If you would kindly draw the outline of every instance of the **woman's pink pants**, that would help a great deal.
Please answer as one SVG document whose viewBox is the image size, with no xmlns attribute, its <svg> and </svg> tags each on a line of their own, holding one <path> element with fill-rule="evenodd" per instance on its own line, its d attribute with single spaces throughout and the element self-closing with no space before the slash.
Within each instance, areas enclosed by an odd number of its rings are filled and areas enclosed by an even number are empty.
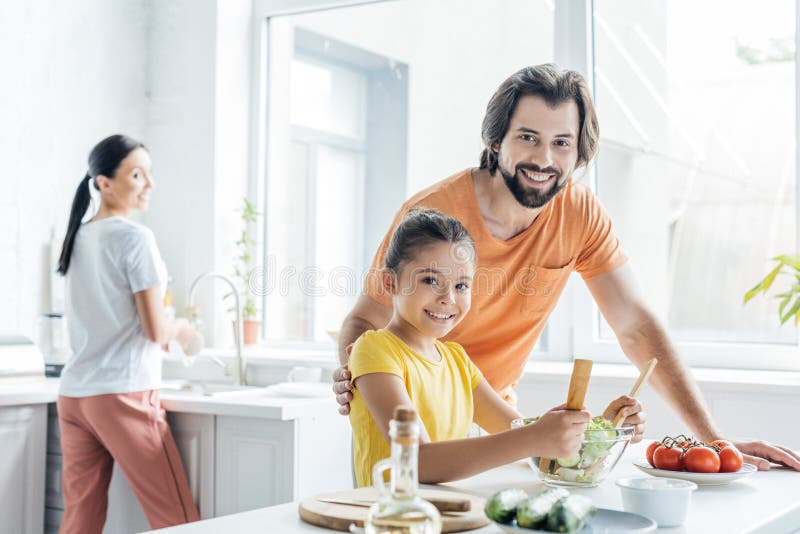
<svg viewBox="0 0 800 534">
<path fill-rule="evenodd" d="M 199 520 L 199 516 L 193 501 L 180 457 L 165 417 L 157 390 L 117 394 L 109 394 L 78 398 L 58 396 L 58 410 L 63 460 L 62 479 L 65 508 L 60 533 L 65 534 L 78 534 L 101 533 L 105 524 L 108 500 L 108 490 L 114 462 L 118 463 L 137 497 L 152 528 L 155 529 Z"/>
</svg>

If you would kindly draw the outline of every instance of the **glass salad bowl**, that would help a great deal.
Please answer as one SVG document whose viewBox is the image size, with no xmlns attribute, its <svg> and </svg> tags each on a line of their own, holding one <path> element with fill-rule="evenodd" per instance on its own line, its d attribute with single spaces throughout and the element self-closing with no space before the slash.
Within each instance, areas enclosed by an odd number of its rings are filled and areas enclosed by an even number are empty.
<svg viewBox="0 0 800 534">
<path fill-rule="evenodd" d="M 599 485 L 613 469 L 622 455 L 634 434 L 633 427 L 612 428 L 609 421 L 601 417 L 594 417 L 587 426 L 580 451 L 574 457 L 549 459 L 536 457 L 531 457 L 526 460 L 542 481 L 549 485 L 556 486 L 591 487 Z M 518 428 L 534 422 L 537 418 L 514 419 L 511 424 L 511 428 Z"/>
</svg>

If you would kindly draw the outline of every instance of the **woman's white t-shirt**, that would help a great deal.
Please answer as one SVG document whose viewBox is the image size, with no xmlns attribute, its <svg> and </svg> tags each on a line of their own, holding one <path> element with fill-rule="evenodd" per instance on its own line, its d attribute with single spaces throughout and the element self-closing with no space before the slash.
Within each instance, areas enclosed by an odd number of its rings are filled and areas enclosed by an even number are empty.
<svg viewBox="0 0 800 534">
<path fill-rule="evenodd" d="M 62 372 L 59 393 L 64 396 L 77 397 L 148 390 L 160 388 L 162 351 L 159 345 L 150 341 L 144 336 L 134 298 L 134 293 L 159 286 L 165 291 L 167 278 L 166 268 L 158 250 L 153 233 L 147 228 L 123 217 L 115 216 L 84 224 L 77 233 L 66 278 L 66 315 L 72 355 Z"/>
</svg>

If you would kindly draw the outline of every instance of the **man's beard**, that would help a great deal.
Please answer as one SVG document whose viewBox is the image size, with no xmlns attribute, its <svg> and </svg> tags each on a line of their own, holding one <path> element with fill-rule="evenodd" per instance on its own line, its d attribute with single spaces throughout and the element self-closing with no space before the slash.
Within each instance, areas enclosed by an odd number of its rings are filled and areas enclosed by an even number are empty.
<svg viewBox="0 0 800 534">
<path fill-rule="evenodd" d="M 505 184 L 518 202 L 518 203 L 527 208 L 539 208 L 545 205 L 561 191 L 566 184 L 566 179 L 563 183 L 559 183 L 561 176 L 561 172 L 552 167 L 547 167 L 543 169 L 534 164 L 518 164 L 513 175 L 508 172 L 498 162 L 498 168 L 504 179 Z M 521 168 L 535 172 L 550 174 L 554 175 L 555 183 L 546 191 L 541 191 L 525 187 L 522 183 L 523 178 L 516 177 L 521 173 Z"/>
</svg>

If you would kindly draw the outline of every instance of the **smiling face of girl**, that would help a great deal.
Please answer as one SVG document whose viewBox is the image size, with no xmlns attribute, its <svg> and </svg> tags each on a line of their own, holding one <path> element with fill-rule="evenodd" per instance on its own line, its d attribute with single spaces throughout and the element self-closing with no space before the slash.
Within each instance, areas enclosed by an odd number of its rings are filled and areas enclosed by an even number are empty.
<svg viewBox="0 0 800 534">
<path fill-rule="evenodd" d="M 398 274 L 388 269 L 384 274 L 384 283 L 393 296 L 394 315 L 390 325 L 406 341 L 417 340 L 424 344 L 425 339 L 432 340 L 446 335 L 467 315 L 471 305 L 471 287 L 476 268 L 472 249 L 463 244 L 440 241 L 421 247 L 411 259 L 403 263 Z"/>
</svg>

